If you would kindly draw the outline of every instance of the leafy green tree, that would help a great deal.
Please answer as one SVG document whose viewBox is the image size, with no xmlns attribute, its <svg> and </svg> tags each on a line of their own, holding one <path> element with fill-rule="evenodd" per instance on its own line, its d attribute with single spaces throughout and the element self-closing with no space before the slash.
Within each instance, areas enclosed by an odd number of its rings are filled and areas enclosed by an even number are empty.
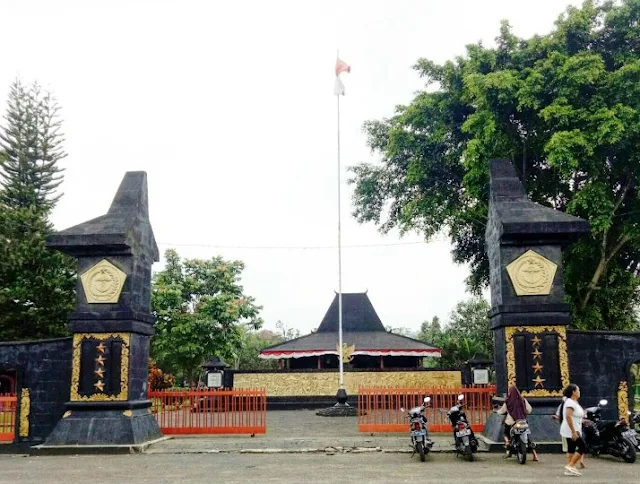
<svg viewBox="0 0 640 484">
<path fill-rule="evenodd" d="M 421 324 L 421 328 L 416 337 L 418 339 L 424 342 L 432 344 L 436 346 L 440 346 L 443 334 L 439 316 L 434 316 L 431 321 L 425 321 Z"/>
<path fill-rule="evenodd" d="M 300 332 L 298 329 L 290 327 L 281 321 L 279 319 L 276 323 L 276 328 L 279 330 L 281 339 L 282 342 L 291 340 L 300 337 Z"/>
<path fill-rule="evenodd" d="M 154 274 L 152 284 L 152 308 L 157 318 L 155 326 L 156 333 L 152 340 L 152 355 L 159 365 L 181 376 L 191 384 L 196 380 L 200 366 L 207 359 L 216 355 L 227 361 L 234 361 L 242 348 L 243 326 L 258 330 L 263 323 L 259 315 L 261 307 L 256 305 L 253 297 L 246 296 L 239 280 L 245 265 L 239 261 L 227 261 L 220 257 L 214 257 L 208 260 L 194 259 L 181 260 L 177 252 L 171 249 L 165 252 L 165 269 Z"/>
<path fill-rule="evenodd" d="M 485 299 L 478 297 L 474 297 L 467 300 L 458 302 L 450 314 L 444 329 L 440 327 L 439 318 L 434 317 L 431 322 L 424 321 L 417 339 L 433 344 L 442 349 L 442 357 L 438 360 L 427 360 L 431 365 L 443 368 L 459 368 L 469 359 L 476 355 L 481 355 L 493 358 L 493 335 L 489 327 L 488 313 L 489 305 Z"/>
<path fill-rule="evenodd" d="M 488 283 L 489 268 L 484 242 L 488 204 L 488 163 L 491 158 L 510 158 L 518 169 L 530 197 L 538 203 L 589 219 L 592 234 L 576 243 L 565 253 L 565 283 L 577 327 L 593 329 L 621 329 L 637 327 L 637 309 L 640 298 L 640 201 L 638 188 L 640 180 L 640 33 L 640 0 L 623 0 L 617 3 L 586 1 L 581 8 L 569 7 L 550 34 L 524 39 L 516 37 L 505 20 L 493 49 L 479 44 L 467 46 L 466 54 L 443 64 L 420 58 L 414 67 L 432 88 L 418 93 L 408 106 L 399 106 L 393 118 L 365 123 L 369 147 L 382 156 L 382 164 L 361 164 L 353 168 L 355 216 L 361 222 L 375 222 L 383 232 L 397 226 L 402 232 L 417 231 L 428 239 L 443 232 L 451 238 L 453 261 L 470 265 L 469 288 L 478 294 Z"/>
<path fill-rule="evenodd" d="M 46 248 L 44 238 L 54 230 L 48 218 L 60 195 L 55 192 L 62 179 L 59 161 L 66 156 L 62 148 L 61 122 L 58 115 L 59 108 L 54 98 L 48 93 L 43 94 L 36 83 L 27 89 L 18 80 L 11 85 L 4 125 L 0 128 L 0 247 L 0 340 L 26 340 L 67 335 L 66 321 L 75 304 L 75 265 L 72 258 Z"/>
<path fill-rule="evenodd" d="M 21 208 L 36 207 L 48 215 L 62 194 L 56 192 L 62 180 L 62 169 L 58 163 L 67 156 L 62 147 L 61 121 L 59 115 L 59 107 L 54 97 L 49 93 L 43 93 L 37 83 L 33 83 L 28 89 L 19 80 L 15 80 L 10 89 L 4 129 L 0 130 L 0 147 L 5 154 L 0 160 L 1 187 L 0 202 L 10 208 Z"/>
<path fill-rule="evenodd" d="M 236 368 L 243 370 L 264 370 L 277 368 L 277 360 L 259 358 L 259 354 L 262 349 L 266 347 L 284 342 L 286 340 L 280 335 L 268 330 L 254 331 L 243 327 L 241 330 L 243 332 L 241 349 L 238 354 L 236 361 Z"/>
</svg>

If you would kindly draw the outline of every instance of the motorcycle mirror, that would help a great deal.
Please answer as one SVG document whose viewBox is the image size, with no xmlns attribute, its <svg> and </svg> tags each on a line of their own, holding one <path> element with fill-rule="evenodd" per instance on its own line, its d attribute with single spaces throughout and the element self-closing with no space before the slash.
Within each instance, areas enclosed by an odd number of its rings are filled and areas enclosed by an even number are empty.
<svg viewBox="0 0 640 484">
<path fill-rule="evenodd" d="M 608 402 L 606 399 L 602 399 L 601 401 L 600 399 L 599 405 L 604 406 L 606 406 Z"/>
<path fill-rule="evenodd" d="M 424 400 L 425 403 L 429 403 L 431 400 L 431 398 L 429 397 L 425 397 Z"/>
<path fill-rule="evenodd" d="M 461 401 L 464 399 L 464 395 L 463 394 L 459 394 L 457 398 L 460 402 Z"/>
</svg>

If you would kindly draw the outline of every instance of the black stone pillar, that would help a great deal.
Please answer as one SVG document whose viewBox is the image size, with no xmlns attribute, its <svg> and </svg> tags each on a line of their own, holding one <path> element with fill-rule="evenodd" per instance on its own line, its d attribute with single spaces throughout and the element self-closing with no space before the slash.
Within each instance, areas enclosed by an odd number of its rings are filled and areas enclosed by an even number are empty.
<svg viewBox="0 0 640 484">
<path fill-rule="evenodd" d="M 55 446 L 138 445 L 158 438 L 162 435 L 155 418 L 150 411 L 151 402 L 147 398 L 147 387 L 149 344 L 154 322 L 150 306 L 152 262 L 159 260 L 159 254 L 149 219 L 146 172 L 127 172 L 107 214 L 50 236 L 46 245 L 77 258 L 78 275 L 76 312 L 71 315 L 69 325 L 73 335 L 72 371 L 70 400 L 67 404 L 67 410 L 45 443 L 45 447 Z"/>
<path fill-rule="evenodd" d="M 567 347 L 566 327 L 571 323 L 570 308 L 564 301 L 562 258 L 562 248 L 579 236 L 589 232 L 588 223 L 584 220 L 535 203 L 529 200 L 511 162 L 507 160 L 491 160 L 490 165 L 490 193 L 489 216 L 486 232 L 486 244 L 490 267 L 491 302 L 490 323 L 494 332 L 496 377 L 498 396 L 506 393 L 509 386 L 515 384 L 534 407 L 531 424 L 534 440 L 559 440 L 557 424 L 548 417 L 553 413 L 562 395 L 562 390 L 570 381 Z M 499 434 L 487 424 L 486 436 L 489 431 L 493 441 Z"/>
</svg>

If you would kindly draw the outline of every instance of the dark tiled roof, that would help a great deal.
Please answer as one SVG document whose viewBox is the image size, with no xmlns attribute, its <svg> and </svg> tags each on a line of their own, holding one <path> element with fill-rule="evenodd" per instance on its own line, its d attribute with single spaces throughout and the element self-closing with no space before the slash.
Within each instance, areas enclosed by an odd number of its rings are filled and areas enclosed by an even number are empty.
<svg viewBox="0 0 640 484">
<path fill-rule="evenodd" d="M 438 348 L 432 345 L 410 338 L 385 331 L 350 331 L 348 332 L 343 332 L 343 342 L 350 346 L 355 344 L 355 350 L 437 350 Z M 338 340 L 338 336 L 337 332 L 318 332 L 263 349 L 262 351 L 305 351 L 316 350 L 335 351 Z"/>
<path fill-rule="evenodd" d="M 376 331 L 386 331 L 373 306 L 366 293 L 342 293 L 343 332 Z M 337 333 L 339 324 L 338 317 L 338 294 L 336 294 L 329 308 L 316 332 L 319 333 Z"/>
</svg>

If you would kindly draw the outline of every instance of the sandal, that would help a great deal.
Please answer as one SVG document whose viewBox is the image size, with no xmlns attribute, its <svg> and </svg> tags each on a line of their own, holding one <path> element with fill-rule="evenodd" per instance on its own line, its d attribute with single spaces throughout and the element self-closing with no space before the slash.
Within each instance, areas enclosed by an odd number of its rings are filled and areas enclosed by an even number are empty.
<svg viewBox="0 0 640 484">
<path fill-rule="evenodd" d="M 534 456 L 532 460 L 535 462 L 538 462 L 539 460 L 537 456 Z"/>
</svg>

